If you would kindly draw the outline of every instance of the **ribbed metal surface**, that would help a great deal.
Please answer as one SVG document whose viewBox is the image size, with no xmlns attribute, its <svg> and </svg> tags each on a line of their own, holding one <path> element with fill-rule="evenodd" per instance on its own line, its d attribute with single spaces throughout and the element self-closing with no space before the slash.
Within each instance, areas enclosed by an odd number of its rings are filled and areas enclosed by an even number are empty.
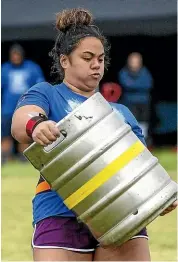
<svg viewBox="0 0 178 262">
<path fill-rule="evenodd" d="M 112 109 L 108 102 L 98 93 L 96 93 L 61 121 L 57 125 L 63 134 L 55 143 L 45 148 L 34 143 L 29 148 L 25 150 L 24 154 L 29 160 L 40 172 L 53 189 L 57 191 L 64 200 L 64 203 L 77 214 L 79 220 L 87 224 L 93 234 L 102 245 L 120 245 L 132 237 L 153 220 L 168 206 L 177 198 L 177 184 L 170 177 L 158 161 L 138 139 L 129 126 L 124 121 L 122 115 Z"/>
</svg>

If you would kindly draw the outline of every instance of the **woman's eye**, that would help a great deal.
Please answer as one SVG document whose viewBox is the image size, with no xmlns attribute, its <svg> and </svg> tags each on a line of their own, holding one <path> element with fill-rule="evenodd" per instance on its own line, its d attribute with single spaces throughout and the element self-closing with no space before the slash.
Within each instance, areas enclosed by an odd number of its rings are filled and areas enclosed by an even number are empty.
<svg viewBox="0 0 178 262">
<path fill-rule="evenodd" d="M 104 60 L 105 59 L 99 59 L 99 61 L 101 64 Z"/>
<path fill-rule="evenodd" d="M 92 59 L 90 58 L 86 58 L 85 56 L 84 60 L 86 61 L 90 61 Z"/>
</svg>

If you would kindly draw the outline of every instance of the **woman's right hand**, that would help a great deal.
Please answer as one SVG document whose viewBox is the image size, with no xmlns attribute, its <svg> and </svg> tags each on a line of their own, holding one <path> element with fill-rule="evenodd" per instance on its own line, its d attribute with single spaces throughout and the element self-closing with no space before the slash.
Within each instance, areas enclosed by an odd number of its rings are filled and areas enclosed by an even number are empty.
<svg viewBox="0 0 178 262">
<path fill-rule="evenodd" d="M 60 135 L 59 127 L 58 129 L 56 126 L 56 122 L 49 120 L 42 122 L 37 125 L 34 130 L 32 134 L 32 137 L 33 141 L 43 146 L 47 146 L 53 142 L 57 140 L 57 139 Z"/>
</svg>

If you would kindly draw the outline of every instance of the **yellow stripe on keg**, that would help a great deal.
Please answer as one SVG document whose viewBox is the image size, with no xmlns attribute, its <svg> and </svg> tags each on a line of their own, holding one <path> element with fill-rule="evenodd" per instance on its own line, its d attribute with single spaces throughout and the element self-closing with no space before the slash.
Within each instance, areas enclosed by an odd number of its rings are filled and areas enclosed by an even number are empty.
<svg viewBox="0 0 178 262">
<path fill-rule="evenodd" d="M 121 169 L 125 166 L 132 160 L 140 154 L 145 148 L 145 147 L 139 140 L 132 145 L 124 152 L 118 157 L 109 164 L 102 170 L 87 182 L 71 195 L 64 201 L 65 205 L 70 209 L 71 209 L 83 200 L 102 185 L 114 175 Z"/>
</svg>

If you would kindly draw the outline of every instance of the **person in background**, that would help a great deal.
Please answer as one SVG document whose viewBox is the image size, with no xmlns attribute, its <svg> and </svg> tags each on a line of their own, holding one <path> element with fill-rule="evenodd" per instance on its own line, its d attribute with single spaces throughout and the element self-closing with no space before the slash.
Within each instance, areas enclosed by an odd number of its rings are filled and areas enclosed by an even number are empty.
<svg viewBox="0 0 178 262">
<path fill-rule="evenodd" d="M 149 142 L 150 138 L 148 138 L 148 132 L 150 113 L 150 105 L 151 99 L 150 92 L 153 86 L 153 79 L 148 69 L 143 65 L 143 61 L 142 57 L 140 53 L 134 52 L 129 55 L 127 61 L 127 65 L 123 68 L 121 70 L 118 74 L 118 80 L 123 89 L 122 103 L 128 107 L 137 119 L 142 130 L 147 143 Z"/>
<path fill-rule="evenodd" d="M 32 86 L 37 83 L 45 81 L 44 76 L 40 67 L 40 66 L 33 62 L 25 59 L 24 55 L 24 50 L 21 45 L 15 44 L 10 48 L 9 53 L 9 61 L 2 64 L 1 71 L 1 95 L 2 99 L 1 108 L 1 139 L 2 163 L 4 163 L 12 156 L 13 150 L 14 141 L 11 135 L 11 124 L 12 116 L 14 112 L 17 102 L 21 96 L 25 92 Z M 17 149 L 19 153 L 19 157 L 22 161 L 23 157 L 21 153 L 26 147 L 28 145 L 22 144 L 18 144 Z"/>
</svg>

